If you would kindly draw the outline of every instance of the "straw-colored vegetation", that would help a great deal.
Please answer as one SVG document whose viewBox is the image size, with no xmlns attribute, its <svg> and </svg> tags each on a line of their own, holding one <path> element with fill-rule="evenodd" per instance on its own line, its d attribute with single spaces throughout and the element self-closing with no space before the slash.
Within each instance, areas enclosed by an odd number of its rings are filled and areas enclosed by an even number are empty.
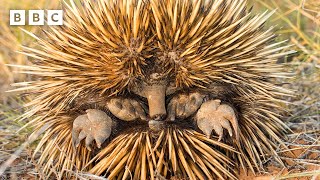
<svg viewBox="0 0 320 180">
<path fill-rule="evenodd" d="M 292 128 L 293 133 L 289 134 L 289 138 L 286 143 L 290 149 L 279 149 L 278 151 L 286 165 L 286 168 L 279 167 L 271 158 L 266 161 L 266 174 L 270 174 L 277 179 L 285 179 L 294 178 L 298 179 L 305 178 L 317 179 L 320 169 L 320 0 L 250 0 L 250 4 L 254 6 L 253 11 L 262 13 L 267 9 L 277 9 L 276 13 L 272 16 L 268 23 L 269 26 L 276 25 L 278 34 L 282 34 L 277 39 L 277 41 L 287 40 L 287 43 L 294 45 L 290 47 L 298 52 L 285 59 L 279 59 L 279 63 L 287 63 L 287 67 L 294 73 L 294 77 L 287 82 L 279 81 L 284 86 L 296 91 L 296 96 L 289 99 L 289 111 L 286 120 L 287 125 Z M 4 92 L 12 88 L 9 84 L 25 81 L 31 78 L 15 72 L 18 70 L 5 64 L 14 64 L 23 65 L 28 64 L 27 56 L 15 52 L 21 50 L 21 45 L 34 46 L 34 39 L 27 35 L 18 27 L 8 26 L 9 22 L 9 9 L 53 9 L 60 6 L 59 1 L 39 0 L 26 0 L 22 3 L 18 0 L 2 0 L 0 8 L 0 179 L 1 177 L 1 168 L 9 164 L 2 164 L 6 161 L 11 164 L 2 176 L 6 177 L 10 177 L 14 179 L 18 177 L 41 177 L 42 175 L 38 170 L 42 167 L 36 167 L 35 160 L 30 157 L 34 148 L 32 143 L 33 139 L 26 143 L 28 135 L 33 130 L 27 128 L 17 133 L 17 132 L 24 124 L 14 120 L 21 114 L 23 110 L 21 106 L 22 102 L 28 100 L 23 97 Z M 22 27 L 36 34 L 41 34 L 39 27 L 33 26 Z M 87 174 L 76 174 L 80 178 L 100 178 Z M 55 172 L 56 177 L 60 178 L 60 172 Z M 11 155 L 20 155 L 16 157 Z M 11 157 L 11 161 L 7 161 Z"/>
<path fill-rule="evenodd" d="M 38 34 L 42 32 L 38 26 L 25 26 L 21 27 L 15 26 L 9 26 L 9 9 L 54 9 L 61 4 L 57 1 L 36 0 L 36 2 L 32 0 L 26 0 L 22 2 L 18 0 L 2 0 L 0 7 L 0 162 L 1 166 L 7 160 L 12 157 L 13 163 L 12 168 L 6 171 L 4 177 L 9 177 L 16 179 L 21 175 L 25 177 L 29 176 L 34 177 L 36 172 L 34 167 L 35 161 L 31 160 L 30 157 L 33 148 L 26 142 L 23 147 L 21 145 L 28 139 L 28 135 L 33 130 L 28 128 L 18 132 L 19 129 L 24 126 L 25 122 L 19 122 L 15 120 L 23 111 L 22 106 L 23 102 L 29 100 L 21 96 L 5 92 L 14 88 L 10 85 L 15 82 L 21 82 L 29 80 L 31 78 L 19 73 L 17 68 L 7 66 L 7 64 L 11 64 L 24 65 L 28 64 L 28 60 L 26 56 L 16 52 L 21 50 L 21 45 L 34 46 L 34 39 L 24 33 L 20 28 L 23 28 L 29 31 Z M 19 158 L 13 157 L 15 153 L 21 157 Z"/>
</svg>

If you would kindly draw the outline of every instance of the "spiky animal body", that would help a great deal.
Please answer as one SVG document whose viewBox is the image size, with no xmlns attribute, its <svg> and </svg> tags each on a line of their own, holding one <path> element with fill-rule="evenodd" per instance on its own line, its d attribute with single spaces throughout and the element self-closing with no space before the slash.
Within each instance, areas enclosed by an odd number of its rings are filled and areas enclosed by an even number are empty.
<svg viewBox="0 0 320 180">
<path fill-rule="evenodd" d="M 71 5 L 66 4 L 64 26 L 50 28 L 45 39 L 38 38 L 40 49 L 25 48 L 27 54 L 35 59 L 34 65 L 25 67 L 27 73 L 39 76 L 40 80 L 28 83 L 26 89 L 38 95 L 26 106 L 31 108 L 23 118 L 34 117 L 30 124 L 40 130 L 44 125 L 47 129 L 35 152 L 42 150 L 39 162 L 45 172 L 51 174 L 52 167 L 69 175 L 71 171 L 87 171 L 99 175 L 106 175 L 110 178 L 133 177 L 137 179 L 152 178 L 156 176 L 169 178 L 174 176 L 205 179 L 220 178 L 236 178 L 236 169 L 249 167 L 253 172 L 263 169 L 262 161 L 266 154 L 275 155 L 276 143 L 282 143 L 281 138 L 287 130 L 279 116 L 281 97 L 290 93 L 272 83 L 272 78 L 284 76 L 282 66 L 276 63 L 277 58 L 289 53 L 278 53 L 286 47 L 276 48 L 283 43 L 270 44 L 274 41 L 273 27 L 266 30 L 262 27 L 271 14 L 252 15 L 246 8 L 246 2 L 242 0 L 191 1 L 179 0 L 130 0 L 102 0 L 92 1 L 84 0 L 82 6 L 78 7 L 71 0 Z M 139 127 L 135 123 L 122 121 L 126 118 L 131 119 L 144 119 L 140 116 L 118 115 L 124 119 L 118 118 L 106 105 L 113 97 L 121 97 L 120 103 L 127 98 L 136 100 L 127 102 L 134 104 L 140 103 L 146 113 L 145 121 L 149 121 L 152 114 L 165 114 L 170 100 L 177 95 L 195 93 L 206 98 L 195 109 L 199 109 L 201 104 L 208 100 L 218 99 L 228 105 L 223 109 L 230 109 L 222 112 L 234 110 L 238 128 L 238 138 L 225 136 L 220 143 L 215 136 L 206 136 L 193 124 L 185 126 L 182 121 L 191 122 L 195 114 L 187 112 L 188 117 L 172 124 L 164 124 L 162 128 L 156 128 L 156 132 L 147 127 L 128 130 L 127 126 Z M 99 150 L 89 151 L 82 142 L 77 148 L 73 147 L 72 134 L 74 121 L 88 109 L 97 109 L 104 112 L 117 123 L 112 134 Z M 155 87 L 149 92 L 159 91 L 164 96 L 149 96 L 147 87 Z M 85 121 L 90 122 L 90 115 L 82 116 Z M 164 107 L 159 109 L 150 108 L 159 105 Z M 158 98 L 161 103 L 152 103 Z M 161 77 L 152 77 L 156 74 Z"/>
</svg>

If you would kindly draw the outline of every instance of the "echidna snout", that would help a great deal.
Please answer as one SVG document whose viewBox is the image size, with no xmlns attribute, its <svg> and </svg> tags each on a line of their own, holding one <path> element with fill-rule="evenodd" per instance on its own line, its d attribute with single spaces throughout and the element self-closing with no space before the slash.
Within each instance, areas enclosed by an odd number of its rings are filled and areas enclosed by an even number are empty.
<svg viewBox="0 0 320 180">
<path fill-rule="evenodd" d="M 149 113 L 150 118 L 154 120 L 163 120 L 166 116 L 167 114 L 165 102 L 166 98 L 166 84 L 162 83 L 163 84 L 159 83 L 160 84 L 145 85 L 143 88 L 143 93 L 147 99 L 148 103 Z"/>
</svg>

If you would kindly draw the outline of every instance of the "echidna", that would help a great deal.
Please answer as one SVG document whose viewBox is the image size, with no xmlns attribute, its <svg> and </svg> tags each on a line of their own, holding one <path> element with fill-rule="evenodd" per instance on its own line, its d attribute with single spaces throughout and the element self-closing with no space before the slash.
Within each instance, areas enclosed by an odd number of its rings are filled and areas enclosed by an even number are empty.
<svg viewBox="0 0 320 180">
<path fill-rule="evenodd" d="M 263 161 L 266 155 L 277 155 L 275 151 L 288 129 L 284 123 L 280 120 L 283 100 L 291 92 L 273 83 L 274 77 L 286 77 L 282 65 L 276 63 L 277 59 L 291 53 L 283 51 L 286 47 L 280 47 L 284 42 L 274 43 L 275 37 L 273 27 L 267 29 L 263 26 L 273 12 L 253 15 L 244 0 L 83 0 L 80 6 L 71 1 L 66 4 L 64 26 L 52 26 L 45 34 L 46 38 L 39 38 L 31 34 L 39 41 L 39 47 L 34 49 L 26 47 L 24 53 L 33 58 L 33 65 L 25 66 L 25 72 L 40 78 L 36 81 L 25 83 L 27 87 L 21 88 L 36 95 L 32 102 L 25 105 L 31 109 L 22 117 L 34 119 L 29 122 L 36 129 L 47 128 L 35 152 L 42 152 L 38 162 L 44 173 L 49 175 L 56 171 L 70 176 L 74 172 L 87 172 L 97 175 L 102 175 L 111 179 L 129 179 L 181 178 L 200 179 L 236 179 L 238 170 L 242 168 L 257 172 L 263 169 Z"/>
</svg>

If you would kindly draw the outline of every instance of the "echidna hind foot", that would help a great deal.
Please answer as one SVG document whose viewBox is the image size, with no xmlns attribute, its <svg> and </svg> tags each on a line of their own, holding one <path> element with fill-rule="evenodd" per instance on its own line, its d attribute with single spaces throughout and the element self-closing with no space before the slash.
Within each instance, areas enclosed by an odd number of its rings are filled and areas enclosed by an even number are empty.
<svg viewBox="0 0 320 180">
<path fill-rule="evenodd" d="M 192 115 L 196 114 L 194 118 L 197 127 L 206 135 L 210 138 L 213 129 L 218 136 L 221 141 L 223 134 L 223 127 L 227 130 L 231 137 L 234 133 L 237 140 L 238 140 L 239 129 L 238 126 L 238 122 L 235 111 L 231 106 L 224 104 L 220 104 L 221 100 L 207 100 L 206 95 L 198 92 L 194 92 L 188 93 L 179 94 L 171 99 L 168 105 L 168 119 L 172 121 L 176 119 L 184 119 L 188 118 Z"/>
<path fill-rule="evenodd" d="M 91 145 L 94 140 L 99 148 L 100 148 L 102 143 L 111 135 L 112 128 L 113 122 L 112 124 L 112 119 L 104 112 L 99 110 L 93 109 L 88 109 L 87 111 L 86 109 L 86 114 L 78 116 L 74 121 L 73 123 L 72 132 L 72 137 L 74 146 L 77 148 L 81 140 L 85 139 L 85 144 L 88 149 L 91 150 L 90 144 Z"/>
<path fill-rule="evenodd" d="M 91 151 L 91 142 L 95 141 L 98 148 L 100 148 L 102 143 L 110 137 L 112 129 L 116 129 L 117 123 L 113 121 L 111 117 L 104 112 L 100 110 L 96 109 L 85 109 L 86 114 L 80 115 L 74 120 L 72 130 L 73 145 L 76 147 L 79 145 L 80 141 L 84 140 L 87 148 Z M 119 119 L 123 121 L 137 121 L 135 120 L 145 121 L 147 120 L 146 115 L 146 108 L 142 107 L 142 104 L 136 100 L 131 98 L 115 97 L 107 100 L 105 107 L 112 115 Z"/>
<path fill-rule="evenodd" d="M 222 139 L 223 135 L 223 128 L 225 128 L 228 132 L 231 137 L 232 137 L 234 133 L 235 140 L 239 140 L 239 132 L 238 121 L 235 113 L 233 108 L 231 106 L 224 104 L 220 104 L 222 100 L 210 100 L 202 104 L 195 117 L 197 125 L 205 135 L 209 138 L 210 138 L 213 129 L 215 132 L 219 137 L 219 141 Z"/>
</svg>

